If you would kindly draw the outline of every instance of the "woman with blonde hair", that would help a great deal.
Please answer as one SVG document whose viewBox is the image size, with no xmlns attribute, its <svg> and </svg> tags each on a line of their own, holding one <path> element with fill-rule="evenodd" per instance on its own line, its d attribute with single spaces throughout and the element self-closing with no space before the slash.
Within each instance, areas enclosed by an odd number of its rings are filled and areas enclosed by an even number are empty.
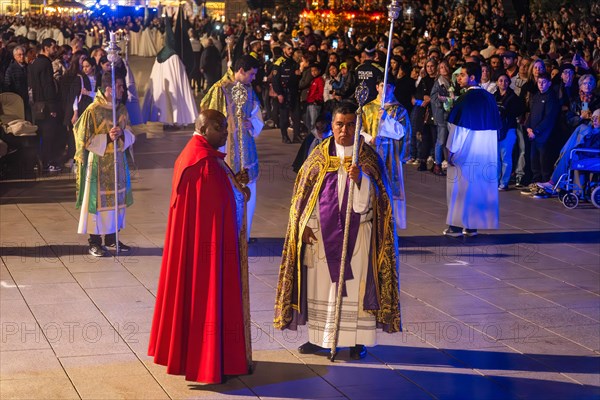
<svg viewBox="0 0 600 400">
<path fill-rule="evenodd" d="M 434 154 L 434 165 L 432 171 L 435 175 L 445 176 L 442 167 L 442 162 L 445 160 L 444 149 L 448 133 L 447 122 L 448 114 L 451 107 L 450 103 L 454 100 L 451 78 L 452 73 L 447 61 L 443 60 L 438 65 L 438 75 L 431 91 L 430 101 L 433 118 L 437 132 Z"/>
</svg>

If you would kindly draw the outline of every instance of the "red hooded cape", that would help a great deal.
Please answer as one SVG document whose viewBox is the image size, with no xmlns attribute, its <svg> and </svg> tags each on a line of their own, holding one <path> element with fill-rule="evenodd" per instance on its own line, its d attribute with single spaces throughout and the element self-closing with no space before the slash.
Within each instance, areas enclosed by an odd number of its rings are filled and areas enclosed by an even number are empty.
<svg viewBox="0 0 600 400">
<path fill-rule="evenodd" d="M 205 383 L 221 383 L 223 375 L 240 375 L 248 372 L 246 357 L 236 210 L 236 205 L 232 186 L 226 171 L 221 163 L 225 155 L 212 148 L 202 136 L 194 135 L 175 162 L 169 214 L 162 262 L 148 352 L 157 364 L 165 365 L 169 374 L 185 375 L 187 380 Z"/>
</svg>

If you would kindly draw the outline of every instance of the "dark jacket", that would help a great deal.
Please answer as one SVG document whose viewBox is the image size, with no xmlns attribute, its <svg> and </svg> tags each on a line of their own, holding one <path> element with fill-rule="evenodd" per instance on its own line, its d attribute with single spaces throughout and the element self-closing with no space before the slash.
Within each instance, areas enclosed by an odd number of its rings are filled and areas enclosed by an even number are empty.
<svg viewBox="0 0 600 400">
<path fill-rule="evenodd" d="M 16 93 L 23 99 L 24 105 L 27 108 L 29 104 L 28 91 L 27 68 L 27 64 L 21 65 L 13 60 L 6 71 L 4 79 L 4 91 Z"/>
<path fill-rule="evenodd" d="M 415 84 L 415 80 L 406 74 L 405 76 L 397 80 L 395 88 L 394 95 L 399 102 L 403 105 L 406 110 L 410 113 L 413 107 L 411 99 L 414 94 L 416 89 Z"/>
<path fill-rule="evenodd" d="M 571 131 L 572 130 L 581 124 L 586 124 L 590 122 L 590 119 L 581 119 L 581 112 L 583 107 L 583 103 L 579 95 L 570 102 L 569 109 L 566 114 L 567 123 Z M 587 105 L 588 110 L 592 112 L 599 108 L 600 108 L 600 97 L 595 94 L 592 94 L 591 98 Z"/>
<path fill-rule="evenodd" d="M 302 72 L 300 80 L 298 86 L 298 88 L 300 92 L 300 102 L 305 103 L 307 99 L 307 97 L 313 78 L 311 74 L 311 68 L 307 68 L 302 71 Z"/>
<path fill-rule="evenodd" d="M 383 76 L 384 70 L 380 65 L 375 62 L 371 60 L 366 60 L 365 62 L 359 65 L 356 69 L 357 83 L 360 84 L 363 80 L 369 91 L 367 100 L 366 100 L 365 104 L 367 104 L 376 98 L 378 94 L 376 88 L 379 77 Z"/>
<path fill-rule="evenodd" d="M 214 45 L 210 45 L 203 50 L 201 56 L 200 62 L 200 66 L 207 81 L 207 85 L 211 85 L 220 79 L 222 74 L 221 63 L 221 56 L 218 49 Z"/>
<path fill-rule="evenodd" d="M 50 113 L 54 112 L 59 114 L 60 108 L 60 101 L 56 83 L 53 77 L 53 70 L 51 60 L 44 55 L 40 54 L 28 68 L 28 83 L 32 90 L 34 103 L 44 103 L 46 107 L 46 112 Z"/>
<path fill-rule="evenodd" d="M 526 122 L 526 127 L 533 129 L 535 135 L 534 142 L 541 144 L 546 143 L 550 137 L 555 127 L 560 109 L 559 101 L 555 91 L 550 89 L 543 93 L 539 93 L 535 94 L 531 97 L 529 118 Z"/>
<path fill-rule="evenodd" d="M 341 84 L 339 89 L 335 89 L 335 95 L 342 97 L 343 100 L 348 100 L 355 101 L 354 95 L 357 84 L 356 76 L 353 71 L 348 71 L 347 75 L 341 77 Z"/>
<path fill-rule="evenodd" d="M 92 96 L 85 95 L 81 95 L 78 105 L 78 114 L 80 115 L 92 104 L 93 100 Z M 88 76 L 82 72 L 80 74 L 81 80 L 83 83 L 83 87 L 87 90 L 91 92 L 95 92 L 97 88 L 98 81 L 96 81 L 93 86 L 92 83 Z M 124 94 L 124 99 L 128 97 Z"/>
<path fill-rule="evenodd" d="M 63 125 L 70 126 L 73 115 L 73 106 L 75 99 L 81 94 L 81 80 L 79 75 L 73 75 L 67 73 L 60 78 L 59 93 L 63 110 L 64 110 L 63 117 Z"/>
<path fill-rule="evenodd" d="M 299 65 L 290 57 L 288 58 L 283 56 L 275 61 L 272 82 L 273 90 L 278 95 L 284 95 L 286 103 L 297 103 L 299 98 L 298 85 L 299 84 L 296 72 L 299 68 Z"/>
<path fill-rule="evenodd" d="M 498 89 L 494 94 L 499 109 L 502 122 L 502 127 L 498 132 L 498 141 L 504 140 L 509 129 L 517 129 L 517 118 L 522 115 L 525 109 L 522 99 L 516 95 L 512 89 L 508 88 L 506 93 L 503 97 Z"/>
</svg>

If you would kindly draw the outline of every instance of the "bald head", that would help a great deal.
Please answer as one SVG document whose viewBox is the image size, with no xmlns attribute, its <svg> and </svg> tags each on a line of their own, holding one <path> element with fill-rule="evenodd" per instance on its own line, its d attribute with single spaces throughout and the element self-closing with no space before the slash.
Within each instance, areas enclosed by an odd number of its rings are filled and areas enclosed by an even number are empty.
<svg viewBox="0 0 600 400">
<path fill-rule="evenodd" d="M 210 121 L 215 122 L 219 122 L 226 119 L 226 118 L 222 113 L 217 110 L 211 109 L 206 109 L 201 111 L 195 122 L 195 130 L 200 133 L 203 125 L 204 126 Z"/>
<path fill-rule="evenodd" d="M 228 136 L 227 125 L 227 118 L 220 112 L 213 109 L 206 109 L 201 112 L 195 122 L 195 130 L 202 135 L 213 148 L 217 149 L 225 145 Z"/>
</svg>

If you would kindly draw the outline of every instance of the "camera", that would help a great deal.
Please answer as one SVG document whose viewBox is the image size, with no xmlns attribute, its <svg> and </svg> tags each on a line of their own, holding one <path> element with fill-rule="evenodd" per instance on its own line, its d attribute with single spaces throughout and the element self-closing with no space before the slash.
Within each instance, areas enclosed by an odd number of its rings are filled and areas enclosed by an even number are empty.
<svg viewBox="0 0 600 400">
<path fill-rule="evenodd" d="M 270 41 L 272 36 L 272 34 L 270 33 L 266 33 L 264 36 L 264 40 L 266 41 Z"/>
<path fill-rule="evenodd" d="M 338 40 L 336 39 L 335 38 L 332 42 L 332 47 L 333 49 L 337 49 L 338 47 Z"/>
</svg>

